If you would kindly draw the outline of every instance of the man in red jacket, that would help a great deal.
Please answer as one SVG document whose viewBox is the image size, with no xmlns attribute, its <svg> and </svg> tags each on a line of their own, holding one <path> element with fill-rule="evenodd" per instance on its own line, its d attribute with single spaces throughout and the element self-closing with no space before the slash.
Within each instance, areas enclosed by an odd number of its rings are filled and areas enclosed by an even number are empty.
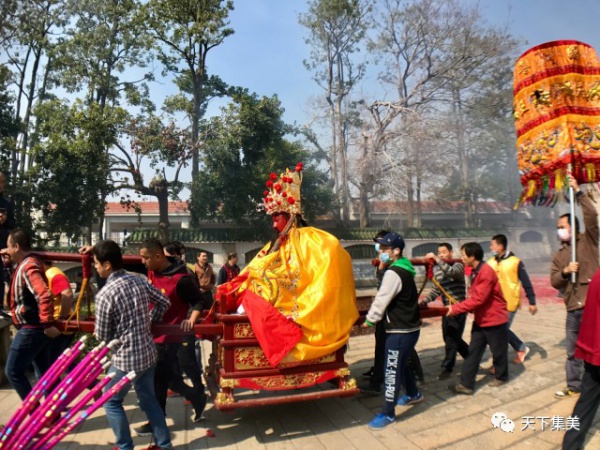
<svg viewBox="0 0 600 450">
<path fill-rule="evenodd" d="M 180 259 L 167 257 L 160 241 L 155 238 L 148 238 L 140 245 L 140 255 L 148 270 L 148 281 L 169 298 L 171 305 L 162 318 L 161 324 L 179 325 L 183 331 L 190 331 L 203 310 L 210 307 L 202 296 L 196 282 L 188 272 L 185 263 Z M 166 403 L 168 387 L 171 386 L 174 391 L 184 396 L 192 405 L 194 409 L 194 414 L 191 418 L 192 422 L 200 422 L 207 400 L 207 396 L 203 390 L 192 388 L 183 381 L 177 355 L 183 341 L 183 335 L 169 334 L 154 334 L 153 336 L 158 354 L 155 375 L 155 396 L 166 415 Z M 152 429 L 149 422 L 133 429 L 138 436 L 152 436 Z M 188 312 L 191 305 L 193 311 L 188 319 Z"/>
<path fill-rule="evenodd" d="M 598 325 L 600 321 L 600 270 L 597 270 L 589 285 L 575 352 L 575 357 L 584 360 L 585 369 L 581 386 L 581 394 L 574 408 L 572 417 L 579 417 L 579 427 L 572 427 L 566 432 L 563 443 L 563 450 L 582 449 L 586 437 L 600 404 L 600 329 Z"/>
<path fill-rule="evenodd" d="M 53 304 L 44 273 L 42 261 L 35 254 L 31 253 L 31 239 L 23 230 L 13 229 L 10 233 L 7 240 L 7 248 L 2 250 L 2 259 L 5 264 L 17 263 L 11 282 L 9 302 L 14 323 L 18 330 L 12 341 L 5 369 L 7 377 L 22 400 L 28 395 L 32 388 L 25 371 L 33 364 L 39 374 L 43 375 L 51 365 L 46 348 L 61 332 L 54 326 Z"/>
<path fill-rule="evenodd" d="M 469 312 L 474 312 L 474 322 L 472 326 L 471 338 L 468 356 L 464 362 L 460 384 L 450 386 L 450 389 L 459 394 L 472 395 L 474 390 L 476 376 L 479 366 L 487 345 L 489 345 L 493 356 L 493 362 L 496 379 L 489 383 L 490 386 L 500 386 L 508 381 L 508 357 L 507 353 L 508 339 L 508 314 L 498 277 L 495 272 L 489 265 L 482 261 L 484 253 L 480 244 L 472 242 L 462 245 L 462 261 L 466 267 L 473 267 L 473 279 L 468 298 L 461 303 L 449 306 L 448 316 Z"/>
</svg>

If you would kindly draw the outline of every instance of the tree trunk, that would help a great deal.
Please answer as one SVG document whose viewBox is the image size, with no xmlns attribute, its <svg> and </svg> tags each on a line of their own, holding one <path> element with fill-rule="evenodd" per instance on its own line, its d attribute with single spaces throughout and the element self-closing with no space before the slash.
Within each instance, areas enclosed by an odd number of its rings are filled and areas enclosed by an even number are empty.
<svg viewBox="0 0 600 450">
<path fill-rule="evenodd" d="M 98 240 L 102 240 L 105 238 L 104 233 L 104 227 L 103 229 L 104 224 L 103 222 L 105 217 L 105 213 L 101 213 L 98 218 Z M 107 235 L 106 238 L 109 238 Z"/>
<path fill-rule="evenodd" d="M 199 151 L 198 147 L 200 114 L 201 98 L 200 90 L 202 89 L 202 86 L 197 86 L 197 83 L 194 83 L 193 112 L 191 120 L 192 124 L 192 140 L 193 144 L 192 153 L 192 181 L 196 180 L 199 170 Z"/>
<path fill-rule="evenodd" d="M 170 225 L 169 220 L 168 207 L 169 199 L 168 194 L 168 190 L 165 190 L 158 193 L 157 197 L 159 205 L 159 239 L 164 243 L 168 242 L 169 238 Z"/>
<path fill-rule="evenodd" d="M 362 184 L 361 184 L 359 188 L 359 206 L 358 204 L 359 212 L 359 224 L 360 228 L 367 228 L 371 225 L 369 212 L 370 212 L 368 195 L 369 189 Z"/>
<path fill-rule="evenodd" d="M 21 101 L 24 94 L 25 84 L 25 78 L 30 55 L 32 50 L 31 47 L 28 47 L 21 72 L 17 92 L 15 115 L 16 120 L 21 121 Z M 16 189 L 17 187 L 18 172 L 20 159 L 18 157 L 19 151 L 18 147 L 12 151 L 11 160 L 11 175 Z M 15 143 L 17 140 L 18 136 L 15 136 Z"/>
<path fill-rule="evenodd" d="M 456 122 L 456 130 L 458 154 L 461 171 L 461 176 L 462 198 L 465 205 L 465 227 L 470 228 L 475 227 L 474 218 L 474 207 L 472 193 L 472 184 L 469 179 L 468 154 L 465 142 L 462 106 L 461 98 L 459 89 L 455 88 L 452 90 L 454 115 Z"/>
<path fill-rule="evenodd" d="M 345 226 L 349 225 L 350 216 L 349 209 L 348 181 L 346 154 L 346 141 L 344 131 L 341 104 L 341 99 L 338 98 L 337 103 L 337 135 L 338 133 L 337 143 L 339 156 L 340 178 L 341 217 L 342 222 Z"/>
<path fill-rule="evenodd" d="M 414 199 L 414 191 L 412 183 L 412 174 L 410 170 L 407 173 L 407 179 L 406 183 L 407 191 L 407 212 L 406 210 L 407 218 L 407 227 L 411 228 L 415 227 L 415 222 Z"/>
<path fill-rule="evenodd" d="M 416 227 L 418 228 L 422 226 L 422 214 L 421 193 L 422 179 L 420 174 L 418 171 L 416 179 L 416 199 L 415 218 L 414 222 Z"/>
<path fill-rule="evenodd" d="M 335 111 L 332 100 L 328 97 L 327 100 L 330 106 L 330 124 L 332 140 L 330 154 L 330 166 L 332 178 L 334 186 L 334 194 L 337 201 L 341 203 L 340 192 L 340 187 L 338 175 L 338 146 L 336 128 L 336 122 Z M 340 208 L 335 208 L 335 218 L 337 222 L 341 219 Z"/>
</svg>

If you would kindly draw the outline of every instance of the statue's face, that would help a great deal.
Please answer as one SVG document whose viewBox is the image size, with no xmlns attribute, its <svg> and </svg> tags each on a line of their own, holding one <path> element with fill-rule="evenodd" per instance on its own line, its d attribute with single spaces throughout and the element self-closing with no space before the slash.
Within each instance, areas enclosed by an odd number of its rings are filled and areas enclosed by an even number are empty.
<svg viewBox="0 0 600 450">
<path fill-rule="evenodd" d="M 282 233 L 285 227 L 288 222 L 290 217 L 288 213 L 277 213 L 272 215 L 273 224 L 273 228 L 277 230 L 280 233 Z"/>
</svg>

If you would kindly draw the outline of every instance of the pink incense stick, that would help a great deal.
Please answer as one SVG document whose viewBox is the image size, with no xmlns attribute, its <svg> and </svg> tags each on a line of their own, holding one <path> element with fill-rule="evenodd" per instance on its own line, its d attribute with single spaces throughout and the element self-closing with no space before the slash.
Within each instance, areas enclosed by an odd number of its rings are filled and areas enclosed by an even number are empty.
<svg viewBox="0 0 600 450">
<path fill-rule="evenodd" d="M 46 399 L 33 413 L 30 417 L 19 424 L 17 430 L 13 432 L 12 438 L 6 443 L 6 447 L 12 450 L 13 446 L 23 445 L 27 440 L 27 435 L 31 436 L 31 430 L 37 428 L 37 424 L 52 407 L 52 406 L 60 396 L 68 385 L 81 379 L 95 366 L 97 366 L 99 358 L 102 358 L 119 341 L 115 340 L 110 342 L 108 346 L 103 342 L 89 351 L 87 355 L 82 360 L 59 384 L 55 386 L 52 392 Z M 58 373 L 59 377 L 63 373 Z M 64 366 L 65 369 L 69 366 Z"/>
<path fill-rule="evenodd" d="M 43 383 L 43 391 L 45 395 L 52 387 L 54 383 L 60 376 L 75 360 L 79 355 L 89 337 L 84 336 L 74 344 L 71 349 L 67 349 L 50 368 L 46 373 L 50 378 Z M 40 381 L 44 380 L 44 375 L 40 380 Z M 68 350 L 69 352 L 65 354 Z"/>
<path fill-rule="evenodd" d="M 5 448 L 9 448 L 8 445 L 12 439 L 11 437 L 15 432 L 15 428 L 19 427 L 23 420 L 36 406 L 40 399 L 57 380 L 64 369 L 70 365 L 79 354 L 88 337 L 84 336 L 79 340 L 70 348 L 64 351 L 50 368 L 42 376 L 14 414 L 0 433 L 0 449 Z"/>
<path fill-rule="evenodd" d="M 49 441 L 41 450 L 51 449 L 75 428 L 79 425 L 88 417 L 101 407 L 102 405 L 123 388 L 134 380 L 136 375 L 135 372 L 130 372 L 109 389 L 96 401 L 84 411 L 71 423 L 64 428 Z"/>
<path fill-rule="evenodd" d="M 68 397 L 67 404 L 69 404 L 89 386 L 96 380 L 99 374 L 96 370 L 100 370 L 100 374 L 104 370 L 104 366 L 105 366 L 108 360 L 105 355 L 96 365 L 96 369 L 87 373 L 86 375 L 74 380 L 75 388 L 71 390 Z"/>
<path fill-rule="evenodd" d="M 102 373 L 103 367 L 99 365 L 94 365 L 91 369 L 91 376 L 86 377 L 87 381 L 86 384 L 74 382 L 66 385 L 55 393 L 44 403 L 42 412 L 32 419 L 31 424 L 26 424 L 20 438 L 12 445 L 17 449 L 25 448 L 31 444 L 33 439 L 40 431 L 54 420 L 64 409 L 70 403 L 69 398 L 74 398 L 88 385 Z"/>
<path fill-rule="evenodd" d="M 98 358 L 102 357 L 110 350 L 102 343 L 96 347 L 59 383 L 34 412 L 19 428 L 12 441 L 13 448 L 24 448 L 39 431 L 57 415 L 68 403 L 69 398 L 74 398 L 80 391 L 76 394 L 70 395 L 76 386 L 87 379 L 89 384 L 92 380 L 87 377 L 89 373 L 97 370 L 98 374 L 94 378 L 98 376 L 101 370 L 100 364 Z"/>
<path fill-rule="evenodd" d="M 63 417 L 46 431 L 35 444 L 32 448 L 32 450 L 40 450 L 44 445 L 47 442 L 63 428 L 69 421 L 72 418 L 88 404 L 92 398 L 94 398 L 111 380 L 114 377 L 115 373 L 110 373 L 99 382 L 74 405 L 69 409 Z M 110 362 L 105 364 L 103 370 L 107 369 L 110 365 Z"/>
</svg>

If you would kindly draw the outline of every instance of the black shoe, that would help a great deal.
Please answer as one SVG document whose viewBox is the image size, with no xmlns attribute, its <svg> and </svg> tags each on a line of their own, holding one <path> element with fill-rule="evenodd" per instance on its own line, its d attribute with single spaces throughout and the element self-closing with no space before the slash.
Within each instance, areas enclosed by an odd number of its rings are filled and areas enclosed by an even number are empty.
<svg viewBox="0 0 600 450">
<path fill-rule="evenodd" d="M 133 429 L 136 434 L 141 437 L 151 436 L 153 435 L 152 428 L 150 424 L 150 422 L 146 422 L 146 423 L 140 426 Z"/>
<path fill-rule="evenodd" d="M 201 394 L 192 400 L 192 404 L 194 409 L 194 413 L 191 418 L 191 421 L 195 423 L 202 421 L 204 419 L 202 415 L 204 411 L 207 401 L 208 397 L 206 393 L 202 392 Z"/>
<path fill-rule="evenodd" d="M 369 379 L 370 379 L 373 377 L 374 371 L 374 367 L 372 366 L 368 371 L 360 375 L 364 378 Z"/>
<path fill-rule="evenodd" d="M 444 369 L 440 374 L 438 377 L 438 380 L 446 380 L 452 377 L 452 372 L 449 371 Z"/>
<path fill-rule="evenodd" d="M 381 385 L 372 381 L 367 382 L 359 383 L 358 386 L 361 391 L 361 392 L 372 395 L 380 395 L 382 392 Z"/>
</svg>

